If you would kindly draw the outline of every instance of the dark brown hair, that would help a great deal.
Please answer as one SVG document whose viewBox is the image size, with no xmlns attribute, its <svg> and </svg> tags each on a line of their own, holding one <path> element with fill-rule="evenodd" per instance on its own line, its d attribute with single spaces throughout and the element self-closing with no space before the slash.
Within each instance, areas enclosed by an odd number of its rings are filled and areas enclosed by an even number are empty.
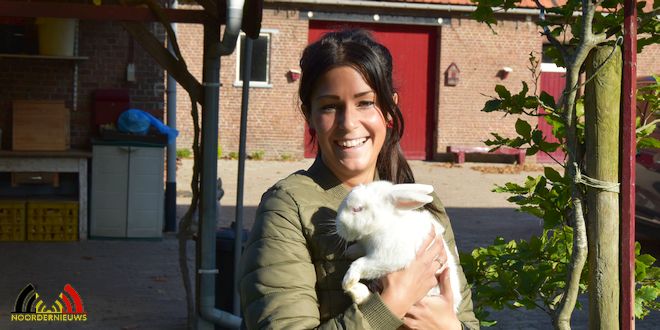
<svg viewBox="0 0 660 330">
<path fill-rule="evenodd" d="M 411 169 L 403 155 L 400 145 L 400 141 L 404 130 L 404 121 L 400 110 L 394 99 L 395 90 L 393 85 L 392 74 L 392 56 L 387 48 L 374 40 L 369 32 L 359 29 L 351 29 L 327 33 L 319 40 L 307 46 L 303 52 L 300 62 L 300 66 L 302 70 L 299 89 L 301 108 L 306 121 L 310 123 L 311 109 L 311 98 L 316 86 L 316 82 L 328 71 L 339 66 L 349 66 L 359 72 L 367 84 L 375 91 L 378 106 L 384 117 L 392 122 L 388 125 L 387 132 L 383 146 L 378 156 L 376 166 L 380 180 L 386 180 L 396 183 L 414 183 L 414 177 Z"/>
</svg>

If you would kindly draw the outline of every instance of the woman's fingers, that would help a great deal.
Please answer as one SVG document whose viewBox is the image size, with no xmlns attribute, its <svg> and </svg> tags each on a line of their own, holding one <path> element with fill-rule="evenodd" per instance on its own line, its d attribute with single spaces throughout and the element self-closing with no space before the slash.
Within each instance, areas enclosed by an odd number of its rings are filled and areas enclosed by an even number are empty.
<svg viewBox="0 0 660 330">
<path fill-rule="evenodd" d="M 451 285 L 450 276 L 450 272 L 449 268 L 445 267 L 445 269 L 437 275 L 438 283 L 441 289 L 441 294 L 446 300 L 450 306 L 453 306 L 454 301 L 453 292 Z"/>
<path fill-rule="evenodd" d="M 435 229 L 434 231 L 432 227 L 432 229 L 427 235 L 422 244 L 420 248 L 417 252 L 417 257 L 423 256 L 434 244 L 434 241 L 436 237 Z"/>
</svg>

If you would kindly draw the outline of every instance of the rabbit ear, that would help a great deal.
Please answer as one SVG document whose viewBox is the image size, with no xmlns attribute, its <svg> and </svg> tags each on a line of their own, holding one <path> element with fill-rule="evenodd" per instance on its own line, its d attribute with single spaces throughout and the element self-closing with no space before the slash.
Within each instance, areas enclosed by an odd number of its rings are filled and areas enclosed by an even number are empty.
<svg viewBox="0 0 660 330">
<path fill-rule="evenodd" d="M 392 187 L 393 188 L 390 193 L 394 206 L 399 209 L 410 210 L 419 208 L 433 201 L 433 197 L 428 195 L 429 193 L 433 191 L 433 187 L 429 185 L 417 184 L 399 184 Z"/>
<path fill-rule="evenodd" d="M 391 191 L 405 191 L 414 192 L 422 194 L 429 194 L 434 191 L 434 189 L 432 185 L 412 183 L 408 183 L 406 184 L 398 184 L 394 185 L 391 187 Z"/>
</svg>

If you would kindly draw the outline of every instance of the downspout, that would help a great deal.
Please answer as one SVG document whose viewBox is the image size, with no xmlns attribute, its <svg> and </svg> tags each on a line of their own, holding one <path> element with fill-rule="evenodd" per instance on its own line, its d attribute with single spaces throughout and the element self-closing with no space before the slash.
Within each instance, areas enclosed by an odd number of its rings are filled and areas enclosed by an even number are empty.
<svg viewBox="0 0 660 330">
<path fill-rule="evenodd" d="M 204 329 L 213 330 L 216 324 L 225 327 L 238 329 L 243 321 L 240 317 L 219 309 L 215 308 L 215 284 L 218 271 L 216 263 L 216 237 L 217 201 L 217 156 L 219 115 L 220 61 L 220 56 L 231 54 L 235 48 L 236 41 L 240 31 L 244 0 L 227 0 L 227 22 L 223 40 L 219 43 L 220 27 L 216 20 L 204 23 L 204 55 L 203 70 L 204 108 L 202 112 L 202 168 L 200 180 L 201 196 L 200 200 L 201 218 L 200 224 L 199 261 L 198 278 L 199 282 L 198 299 L 199 312 L 200 316 L 197 323 L 197 329 Z"/>
<path fill-rule="evenodd" d="M 164 231 L 169 232 L 176 232 L 176 138 L 168 140 L 167 151 L 167 171 L 165 197 L 165 226 Z M 168 72 L 166 92 L 167 98 L 167 124 L 171 129 L 176 129 L 176 109 L 177 93 L 176 81 Z M 173 0 L 169 8 L 177 8 L 177 0 Z M 171 24 L 172 31 L 176 34 L 177 26 L 175 22 Z M 171 39 L 168 38 L 167 49 L 172 49 Z"/>
<path fill-rule="evenodd" d="M 239 36 L 242 23 L 243 8 L 244 6 L 245 0 L 227 0 L 227 13 L 226 24 L 222 41 L 219 47 L 220 56 L 230 55 L 234 50 L 236 46 L 238 36 Z"/>
</svg>

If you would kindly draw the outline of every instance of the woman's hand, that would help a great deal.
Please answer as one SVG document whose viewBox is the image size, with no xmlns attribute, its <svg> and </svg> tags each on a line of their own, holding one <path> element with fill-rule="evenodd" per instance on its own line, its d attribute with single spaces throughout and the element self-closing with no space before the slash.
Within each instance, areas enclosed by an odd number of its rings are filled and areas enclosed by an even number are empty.
<svg viewBox="0 0 660 330">
<path fill-rule="evenodd" d="M 443 289 L 440 296 L 427 296 L 413 305 L 403 319 L 405 329 L 461 329 L 461 325 L 453 309 L 453 295 L 449 278 L 449 270 L 446 269 L 438 275 L 437 279 Z"/>
<path fill-rule="evenodd" d="M 435 240 L 436 236 L 435 231 L 432 229 L 418 251 L 415 259 L 409 266 L 402 270 L 388 274 L 381 281 L 383 289 L 381 295 L 383 301 L 388 307 L 393 314 L 400 318 L 404 317 L 409 311 L 413 305 L 424 298 L 429 291 L 438 284 L 438 278 L 436 273 L 447 260 L 444 247 L 441 239 Z"/>
</svg>

